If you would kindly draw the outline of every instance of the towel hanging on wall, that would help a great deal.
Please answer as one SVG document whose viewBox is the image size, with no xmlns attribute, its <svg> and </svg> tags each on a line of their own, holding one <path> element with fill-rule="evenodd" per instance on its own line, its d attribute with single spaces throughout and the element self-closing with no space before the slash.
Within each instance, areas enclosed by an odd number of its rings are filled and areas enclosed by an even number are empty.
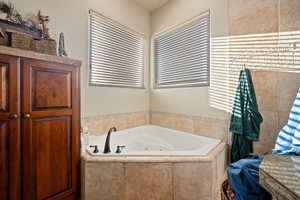
<svg viewBox="0 0 300 200">
<path fill-rule="evenodd" d="M 245 68 L 241 70 L 237 89 L 231 117 L 230 126 L 230 131 L 233 133 L 232 138 L 231 162 L 234 162 L 246 157 L 251 153 L 253 153 L 253 141 L 259 141 L 260 125 L 263 120 L 258 108 L 256 97 L 253 84 L 250 70 Z"/>
</svg>

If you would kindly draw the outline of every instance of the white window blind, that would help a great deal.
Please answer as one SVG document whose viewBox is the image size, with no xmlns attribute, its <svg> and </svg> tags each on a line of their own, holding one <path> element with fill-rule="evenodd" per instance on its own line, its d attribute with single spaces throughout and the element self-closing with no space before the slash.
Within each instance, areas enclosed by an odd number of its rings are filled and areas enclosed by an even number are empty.
<svg viewBox="0 0 300 200">
<path fill-rule="evenodd" d="M 144 88 L 144 39 L 143 35 L 136 32 L 90 9 L 89 16 L 89 58 L 90 66 L 89 81 L 90 85 L 110 86 L 123 87 Z"/>
<path fill-rule="evenodd" d="M 209 11 L 197 19 L 192 22 L 177 29 L 157 37 L 154 40 L 154 47 L 156 74 L 155 87 L 159 88 L 172 87 L 206 86 L 209 86 L 209 68 L 210 46 L 210 20 Z"/>
</svg>

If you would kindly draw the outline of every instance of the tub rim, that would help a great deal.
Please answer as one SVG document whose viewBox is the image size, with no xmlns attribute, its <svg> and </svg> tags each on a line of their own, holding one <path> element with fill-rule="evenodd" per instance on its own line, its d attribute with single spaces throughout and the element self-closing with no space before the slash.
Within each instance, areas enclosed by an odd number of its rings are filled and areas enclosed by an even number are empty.
<svg viewBox="0 0 300 200">
<path fill-rule="evenodd" d="M 212 161 L 216 157 L 218 153 L 222 152 L 227 146 L 228 145 L 223 142 L 221 142 L 213 148 L 208 154 L 209 155 L 201 156 L 203 155 L 195 156 L 146 156 L 148 155 L 142 156 L 92 156 L 86 152 L 82 152 L 81 156 L 81 160 L 85 162 L 121 162 L 126 163 L 131 162 L 136 163 L 140 162 L 145 163 L 165 163 L 184 162 L 208 162 Z"/>
</svg>

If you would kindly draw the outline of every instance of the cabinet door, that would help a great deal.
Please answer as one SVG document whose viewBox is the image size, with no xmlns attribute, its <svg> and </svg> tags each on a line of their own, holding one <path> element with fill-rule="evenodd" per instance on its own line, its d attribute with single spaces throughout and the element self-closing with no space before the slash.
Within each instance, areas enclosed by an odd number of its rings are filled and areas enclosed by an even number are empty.
<svg viewBox="0 0 300 200">
<path fill-rule="evenodd" d="M 0 200 L 20 200 L 20 132 L 20 111 L 19 107 L 20 103 L 19 92 L 19 64 L 18 59 L 13 57 L 5 56 L 0 55 L 0 86 L 1 90 L 0 95 Z"/>
<path fill-rule="evenodd" d="M 24 133 L 23 146 L 24 177 L 23 192 L 25 200 L 31 200 L 74 199 L 78 186 L 77 187 L 78 180 L 77 179 L 79 163 L 79 88 L 78 77 L 79 73 L 78 68 L 70 66 L 54 64 L 36 61 L 26 60 L 22 61 L 23 73 L 23 129 Z"/>
</svg>

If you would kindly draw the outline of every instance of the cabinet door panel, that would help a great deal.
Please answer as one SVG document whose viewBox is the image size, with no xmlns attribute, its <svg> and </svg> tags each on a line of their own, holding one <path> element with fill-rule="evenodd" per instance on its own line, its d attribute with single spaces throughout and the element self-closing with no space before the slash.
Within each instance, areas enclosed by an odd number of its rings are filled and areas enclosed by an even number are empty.
<svg viewBox="0 0 300 200">
<path fill-rule="evenodd" d="M 32 110 L 54 109 L 57 108 L 71 108 L 71 84 L 71 72 L 66 71 L 52 70 L 37 67 L 33 67 L 31 72 L 32 80 Z"/>
<path fill-rule="evenodd" d="M 0 86 L 1 90 L 0 95 L 0 199 L 3 200 L 12 200 L 10 199 L 19 200 L 20 198 L 20 176 L 21 172 L 20 165 L 20 121 L 19 117 L 20 115 L 19 88 L 19 63 L 17 58 L 6 56 L 0 55 Z"/>
<path fill-rule="evenodd" d="M 20 148 L 19 125 L 19 120 L 5 120 L 1 119 L 0 122 L 0 199 L 3 200 L 20 199 Z"/>
<path fill-rule="evenodd" d="M 9 94 L 9 90 L 8 85 L 9 87 L 9 83 L 8 70 L 9 72 L 8 65 L 6 64 L 0 64 L 0 87 L 1 91 L 0 94 L 0 112 L 8 112 L 8 108 Z"/>
<path fill-rule="evenodd" d="M 1 121 L 0 124 L 0 199 L 8 199 L 9 195 L 8 191 L 9 191 L 9 145 L 9 130 L 8 132 L 9 127 L 7 126 L 9 126 L 7 121 Z"/>
<path fill-rule="evenodd" d="M 77 178 L 79 163 L 79 115 L 78 72 L 75 67 L 30 60 L 23 60 L 23 110 L 24 114 L 23 127 L 24 131 L 23 150 L 24 175 L 23 188 L 24 200 L 55 200 L 74 198 L 77 191 Z"/>
<path fill-rule="evenodd" d="M 71 190 L 71 180 L 72 176 L 71 171 L 71 137 L 70 116 L 60 117 L 40 119 L 33 120 L 32 125 L 33 148 L 35 149 L 34 153 L 36 158 L 35 162 L 36 176 L 36 185 L 37 199 L 45 199 L 50 197 L 54 194 L 57 194 L 66 191 Z"/>
</svg>

